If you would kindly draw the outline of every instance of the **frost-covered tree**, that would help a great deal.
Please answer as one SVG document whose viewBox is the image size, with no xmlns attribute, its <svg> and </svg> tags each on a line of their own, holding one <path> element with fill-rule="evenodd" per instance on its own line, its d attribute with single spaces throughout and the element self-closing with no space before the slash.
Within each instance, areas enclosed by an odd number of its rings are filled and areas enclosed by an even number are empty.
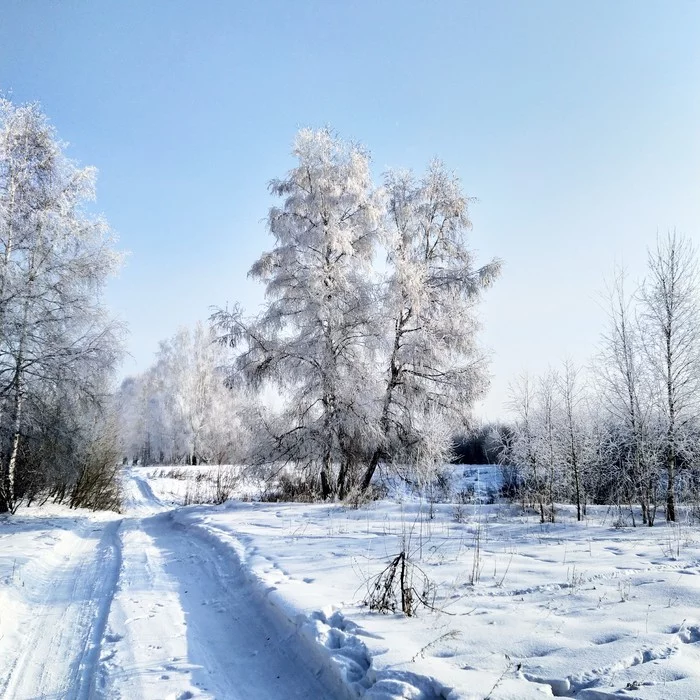
<svg viewBox="0 0 700 700">
<path fill-rule="evenodd" d="M 389 274 L 383 290 L 382 318 L 386 357 L 379 420 L 379 439 L 362 477 L 361 488 L 368 488 L 379 462 L 395 460 L 407 462 L 424 476 L 448 458 L 453 435 L 464 423 L 474 402 L 485 389 L 485 360 L 476 343 L 478 325 L 474 309 L 480 294 L 497 276 L 501 264 L 495 260 L 479 268 L 468 244 L 468 233 L 472 228 L 468 208 L 470 200 L 464 193 L 459 179 L 438 161 L 434 161 L 420 180 L 407 171 L 389 172 L 385 181 L 387 204 L 384 222 Z"/>
<path fill-rule="evenodd" d="M 690 448 L 686 437 L 690 435 L 695 424 L 700 403 L 700 317 L 698 311 L 698 275 L 696 253 L 690 240 L 674 232 L 658 238 L 656 248 L 650 251 L 648 257 L 648 276 L 643 286 L 641 296 L 644 328 L 645 350 L 656 387 L 657 406 L 663 427 L 665 462 L 667 479 L 666 498 L 666 519 L 676 521 L 675 484 L 679 457 Z"/>
<path fill-rule="evenodd" d="M 192 464 L 202 461 L 221 463 L 233 458 L 236 453 L 236 445 L 241 446 L 245 443 L 240 412 L 244 398 L 241 393 L 225 385 L 224 367 L 228 364 L 228 357 L 224 348 L 216 342 L 216 335 L 214 331 L 200 322 L 191 330 L 182 328 L 171 340 L 162 344 L 157 365 L 163 362 L 164 366 L 159 370 L 162 394 L 168 397 L 173 415 L 172 423 L 181 430 L 180 438 L 187 441 L 186 450 Z"/>
<path fill-rule="evenodd" d="M 562 461 L 558 450 L 559 444 L 557 438 L 557 424 L 559 408 L 557 404 L 557 395 L 556 388 L 558 381 L 557 372 L 550 370 L 539 378 L 536 388 L 537 409 L 535 414 L 536 428 L 536 452 L 544 474 L 544 484 L 547 507 L 546 512 L 546 519 L 551 522 L 555 522 L 556 514 L 556 502 L 565 480 L 561 478 L 561 469 Z"/>
<path fill-rule="evenodd" d="M 578 371 L 565 364 L 563 375 L 542 377 L 535 392 L 529 384 L 520 385 L 514 396 L 515 424 L 503 451 L 504 462 L 517 465 L 522 475 L 519 493 L 543 512 L 542 503 L 550 504 L 553 518 L 555 499 L 575 503 L 580 520 L 587 501 L 616 504 L 622 517 L 624 505 L 635 525 L 634 502 L 639 503 L 643 524 L 654 525 L 658 501 L 665 500 L 667 520 L 676 520 L 676 491 L 685 488 L 684 496 L 697 497 L 697 470 L 700 400 L 700 309 L 698 305 L 698 275 L 695 252 L 690 240 L 674 233 L 658 238 L 656 247 L 648 253 L 648 275 L 639 292 L 628 297 L 624 287 L 624 272 L 618 272 L 608 293 L 609 319 L 599 355 L 593 365 L 595 382 L 581 384 Z M 543 500 L 539 494 L 542 485 L 537 474 L 549 474 L 545 488 L 550 494 Z"/>
<path fill-rule="evenodd" d="M 113 402 L 115 412 L 118 418 L 117 445 L 123 460 L 132 460 L 138 457 L 141 446 L 141 434 L 139 425 L 142 421 L 141 413 L 142 383 L 139 378 L 131 376 L 123 380 L 114 395 Z"/>
<path fill-rule="evenodd" d="M 522 473 L 521 495 L 524 504 L 531 503 L 538 511 L 541 522 L 555 522 L 557 500 L 571 495 L 571 475 L 567 470 L 567 457 L 571 449 L 571 435 L 567 428 L 561 395 L 562 379 L 555 370 L 550 370 L 534 380 L 523 374 L 510 388 L 510 407 L 516 419 L 509 441 L 504 447 L 503 459 L 505 463 L 518 465 Z M 577 462 L 579 476 L 584 469 Z"/>
<path fill-rule="evenodd" d="M 538 443 L 535 388 L 532 381 L 527 373 L 523 373 L 510 384 L 508 406 L 515 419 L 509 431 L 504 432 L 500 458 L 504 466 L 517 467 L 519 478 L 519 493 L 524 505 L 531 503 L 539 510 L 541 522 L 545 523 L 546 493 L 546 479 L 538 452 Z"/>
<path fill-rule="evenodd" d="M 298 163 L 284 179 L 271 181 L 269 190 L 283 202 L 269 211 L 268 226 L 276 245 L 254 264 L 249 275 L 265 284 L 267 301 L 264 312 L 252 323 L 244 323 L 238 313 L 220 311 L 214 318 L 228 342 L 237 342 L 243 336 L 247 345 L 237 364 L 254 382 L 271 382 L 287 399 L 285 428 L 273 438 L 270 460 L 285 459 L 308 465 L 319 474 L 322 497 L 327 498 L 337 491 L 344 492 L 347 460 L 362 433 L 367 430 L 367 385 L 373 374 L 367 359 L 375 329 L 373 323 L 374 291 L 372 265 L 382 213 L 382 199 L 372 184 L 368 154 L 358 146 L 341 140 L 327 130 L 301 129 L 296 138 L 293 151 Z M 334 477 L 335 463 L 340 463 L 339 482 Z"/>
<path fill-rule="evenodd" d="M 607 467 L 617 466 L 617 494 L 619 499 L 629 504 L 636 500 L 640 503 L 643 524 L 653 526 L 656 509 L 656 454 L 653 430 L 653 399 L 647 362 L 641 338 L 641 331 L 633 305 L 634 298 L 625 292 L 625 271 L 618 270 L 608 293 L 608 328 L 603 335 L 601 352 L 595 364 L 600 390 L 599 400 L 607 417 L 606 443 Z"/>
<path fill-rule="evenodd" d="M 587 472 L 592 461 L 592 448 L 590 419 L 585 386 L 581 378 L 581 371 L 569 360 L 565 360 L 563 367 L 563 373 L 556 378 L 561 408 L 561 419 L 558 429 L 559 452 L 569 477 L 577 510 L 577 520 L 581 521 L 585 513 Z"/>
<path fill-rule="evenodd" d="M 0 511 L 14 510 L 16 503 L 16 486 L 22 443 L 30 434 L 32 401 L 53 392 L 70 391 L 86 400 L 99 400 L 104 390 L 104 376 L 111 370 L 119 352 L 118 330 L 106 315 L 100 296 L 107 278 L 121 262 L 106 223 L 86 213 L 85 204 L 94 197 L 95 170 L 91 168 L 79 168 L 67 158 L 53 129 L 36 104 L 18 106 L 0 99 L 0 392 L 3 447 L 0 468 Z"/>
<path fill-rule="evenodd" d="M 420 180 L 407 172 L 390 172 L 381 191 L 372 185 L 367 154 L 357 146 L 343 142 L 326 131 L 301 130 L 293 149 L 299 163 L 284 180 L 271 182 L 271 193 L 285 198 L 281 206 L 272 208 L 267 221 L 276 246 L 253 266 L 250 275 L 266 284 L 267 303 L 264 312 L 252 322 L 244 318 L 239 308 L 219 311 L 213 318 L 226 344 L 246 344 L 235 365 L 254 383 L 267 382 L 278 388 L 286 409 L 267 424 L 267 461 L 289 461 L 318 475 L 322 497 L 345 497 L 350 489 L 367 490 L 379 464 L 400 464 L 421 480 L 450 456 L 452 439 L 485 386 L 485 361 L 477 346 L 475 307 L 481 293 L 499 273 L 499 261 L 478 267 L 467 238 L 471 226 L 468 200 L 457 177 L 436 160 Z M 380 273 L 375 263 L 383 251 L 388 261 Z"/>
</svg>

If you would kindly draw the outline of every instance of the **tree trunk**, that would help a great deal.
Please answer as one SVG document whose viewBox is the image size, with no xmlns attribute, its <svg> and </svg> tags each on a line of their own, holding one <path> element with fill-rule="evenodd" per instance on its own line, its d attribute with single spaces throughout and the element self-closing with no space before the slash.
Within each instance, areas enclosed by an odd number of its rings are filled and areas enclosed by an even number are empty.
<svg viewBox="0 0 700 700">
<path fill-rule="evenodd" d="M 672 361 L 673 355 L 671 331 L 672 326 L 669 321 L 669 329 L 666 335 L 666 368 L 667 398 L 669 414 L 669 424 L 667 434 L 667 483 L 666 506 L 666 520 L 674 523 L 676 519 L 675 506 L 675 483 L 676 457 L 675 447 L 676 441 L 676 394 L 674 390 Z"/>
<path fill-rule="evenodd" d="M 332 467 L 330 451 L 327 451 L 323 459 L 320 475 L 321 485 L 321 494 L 323 499 L 326 500 L 332 496 L 333 492 L 332 484 L 330 476 Z"/>
<path fill-rule="evenodd" d="M 333 494 L 333 477 L 332 461 L 333 453 L 333 427 L 336 417 L 335 395 L 328 389 L 325 390 L 322 402 L 324 414 L 323 423 L 324 440 L 320 474 L 321 488 L 321 495 L 324 500 L 329 499 Z"/>
<path fill-rule="evenodd" d="M 389 378 L 384 398 L 380 420 L 381 439 L 387 440 L 389 429 L 389 418 L 394 392 L 401 382 L 401 371 L 398 361 L 401 339 L 405 332 L 405 327 L 411 317 L 412 313 L 410 309 L 403 311 L 395 323 L 395 332 L 393 346 L 389 364 Z M 385 455 L 385 446 L 380 443 L 375 449 L 361 482 L 361 491 L 366 491 L 370 485 L 378 464 Z"/>
<path fill-rule="evenodd" d="M 577 515 L 577 521 L 582 521 L 581 501 L 580 484 L 578 470 L 576 464 L 574 467 L 575 491 L 576 495 Z"/>
<path fill-rule="evenodd" d="M 676 460 L 675 451 L 672 444 L 671 446 L 670 444 L 667 455 L 667 483 L 666 506 L 666 519 L 670 522 L 675 522 L 676 518 L 675 499 L 675 483 Z"/>
<path fill-rule="evenodd" d="M 389 413 L 393 398 L 393 392 L 399 384 L 399 376 L 400 372 L 397 366 L 395 357 L 398 352 L 400 337 L 399 330 L 395 339 L 393 355 L 391 360 L 390 377 L 383 404 L 382 413 L 380 420 L 380 425 L 381 439 L 388 440 L 389 424 Z M 369 488 L 374 474 L 379 463 L 385 455 L 385 450 L 384 445 L 380 443 L 376 446 L 363 477 L 361 483 L 361 490 L 364 492 Z"/>
<path fill-rule="evenodd" d="M 15 372 L 14 383 L 13 409 L 12 424 L 12 445 L 8 463 L 3 465 L 2 484 L 2 492 L 0 500 L 0 512 L 7 512 L 14 513 L 17 506 L 15 500 L 15 482 L 17 462 L 19 450 L 20 440 L 22 401 L 20 371 L 19 366 Z"/>
<path fill-rule="evenodd" d="M 382 455 L 382 451 L 381 447 L 377 447 L 374 452 L 366 469 L 361 484 L 361 489 L 364 493 L 369 487 Z"/>
<path fill-rule="evenodd" d="M 337 488 L 338 496 L 341 501 L 344 500 L 347 495 L 348 476 L 350 471 L 349 459 L 343 459 L 339 471 L 337 483 Z"/>
</svg>

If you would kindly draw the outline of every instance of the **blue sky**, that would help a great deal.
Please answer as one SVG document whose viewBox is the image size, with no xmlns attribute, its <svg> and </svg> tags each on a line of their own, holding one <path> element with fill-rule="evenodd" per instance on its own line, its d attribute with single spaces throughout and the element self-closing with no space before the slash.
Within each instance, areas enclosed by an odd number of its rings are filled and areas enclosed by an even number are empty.
<svg viewBox="0 0 700 700">
<path fill-rule="evenodd" d="M 503 275 L 482 306 L 483 340 L 493 351 L 493 389 L 482 410 L 489 418 L 499 416 L 509 380 L 523 368 L 538 372 L 568 356 L 583 362 L 594 350 L 605 318 L 598 297 L 616 262 L 624 261 L 634 278 L 642 276 L 647 246 L 671 226 L 700 242 L 700 3 L 687 1 L 485 2 L 458 0 L 388 2 L 176 0 L 4 0 L 0 23 L 0 90 L 17 102 L 39 100 L 77 161 L 99 167 L 98 204 L 131 255 L 120 277 L 109 284 L 108 302 L 131 328 L 124 373 L 145 369 L 160 341 L 182 325 L 208 317 L 210 306 L 238 300 L 253 311 L 262 300 L 262 289 L 245 278 L 251 263 L 271 243 L 262 221 L 271 202 L 265 183 L 291 168 L 290 144 L 298 127 L 327 125 L 370 148 L 377 175 L 391 165 L 421 169 L 436 155 L 459 173 L 468 192 L 479 199 L 472 209 L 473 243 L 484 259 L 497 255 L 506 261 Z"/>
</svg>

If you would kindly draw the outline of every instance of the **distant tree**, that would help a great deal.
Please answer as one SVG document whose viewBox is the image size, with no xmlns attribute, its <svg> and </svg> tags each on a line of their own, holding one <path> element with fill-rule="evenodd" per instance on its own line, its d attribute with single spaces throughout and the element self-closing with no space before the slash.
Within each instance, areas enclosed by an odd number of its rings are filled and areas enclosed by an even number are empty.
<svg viewBox="0 0 700 700">
<path fill-rule="evenodd" d="M 214 353 L 220 349 L 214 342 L 214 337 L 208 333 L 202 324 L 198 322 L 193 330 L 182 328 L 170 339 L 161 342 L 155 365 L 158 389 L 170 412 L 171 424 L 174 430 L 173 439 L 179 442 L 188 462 L 195 464 L 202 460 L 201 441 L 212 409 L 217 383 L 223 384 L 222 378 L 216 376 L 217 368 Z"/>
<path fill-rule="evenodd" d="M 554 522 L 556 514 L 555 499 L 562 484 L 558 434 L 558 412 L 556 388 L 558 380 L 557 374 L 551 370 L 543 376 L 533 381 L 527 374 L 522 374 L 510 388 L 510 408 L 516 417 L 516 421 L 505 445 L 502 455 L 503 463 L 521 466 L 523 473 L 523 486 L 521 490 L 523 504 L 532 503 L 539 513 L 541 522 Z"/>
<path fill-rule="evenodd" d="M 489 461 L 487 454 L 487 443 L 490 432 L 490 426 L 480 426 L 469 433 L 460 435 L 454 437 L 452 443 L 453 462 L 463 464 L 487 464 Z"/>
<path fill-rule="evenodd" d="M 656 247 L 648 253 L 648 275 L 638 293 L 628 297 L 624 287 L 624 272 L 618 271 L 608 295 L 609 321 L 600 352 L 593 365 L 595 382 L 588 382 L 582 372 L 566 362 L 561 375 L 551 371 L 532 384 L 527 378 L 514 385 L 511 406 L 516 418 L 510 434 L 504 435 L 501 462 L 520 469 L 519 494 L 538 508 L 542 522 L 555 519 L 555 501 L 575 502 L 579 521 L 583 517 L 587 501 L 617 504 L 622 518 L 625 505 L 635 525 L 634 501 L 640 504 L 643 524 L 654 525 L 661 482 L 665 481 L 666 518 L 670 521 L 676 520 L 676 491 L 695 499 L 698 450 L 700 395 L 700 309 L 698 305 L 698 271 L 695 252 L 689 240 L 673 232 L 658 238 Z"/>
<path fill-rule="evenodd" d="M 247 448 L 248 432 L 243 415 L 252 401 L 240 388 L 226 385 L 226 371 L 230 362 L 227 351 L 218 343 L 213 330 L 198 322 L 192 329 L 183 327 L 172 337 L 161 342 L 154 365 L 141 375 L 124 380 L 116 398 L 120 420 L 120 448 L 126 457 L 137 457 L 145 464 L 160 462 L 178 463 L 225 462 L 240 459 Z"/>
<path fill-rule="evenodd" d="M 536 392 L 539 406 L 539 410 L 537 414 L 538 426 L 538 434 L 537 446 L 539 458 L 545 469 L 545 478 L 547 501 L 549 505 L 547 516 L 548 521 L 555 522 L 556 510 L 555 504 L 565 481 L 562 477 L 561 469 L 562 463 L 561 456 L 558 449 L 560 445 L 557 433 L 559 413 L 560 408 L 557 403 L 558 395 L 556 389 L 559 379 L 556 371 L 550 369 L 539 380 Z"/>
<path fill-rule="evenodd" d="M 577 520 L 581 521 L 585 513 L 586 499 L 586 472 L 592 461 L 590 453 L 592 449 L 590 427 L 588 420 L 586 398 L 586 390 L 581 378 L 580 370 L 569 360 L 565 360 L 562 373 L 557 378 L 557 385 L 560 399 L 561 413 L 561 421 L 558 427 L 559 452 L 562 456 L 562 462 L 566 467 L 572 483 L 574 499 L 577 509 Z"/>
<path fill-rule="evenodd" d="M 518 467 L 523 482 L 515 495 L 521 496 L 524 508 L 529 502 L 536 506 L 540 514 L 541 522 L 545 522 L 544 480 L 541 471 L 541 466 L 537 457 L 534 406 L 535 399 L 532 381 L 527 373 L 522 373 L 508 386 L 508 407 L 515 419 L 509 431 L 500 432 L 501 447 L 499 460 L 504 467 Z"/>
<path fill-rule="evenodd" d="M 453 462 L 463 464 L 481 465 L 488 464 L 496 465 L 501 463 L 501 455 L 504 445 L 508 443 L 511 431 L 511 426 L 500 422 L 487 422 L 476 426 L 466 433 L 456 435 L 453 439 Z"/>
<path fill-rule="evenodd" d="M 118 418 L 117 437 L 118 450 L 123 459 L 130 461 L 138 458 L 142 446 L 141 422 L 142 394 L 143 384 L 140 377 L 129 376 L 123 380 L 114 395 L 113 403 L 115 412 Z"/>
</svg>

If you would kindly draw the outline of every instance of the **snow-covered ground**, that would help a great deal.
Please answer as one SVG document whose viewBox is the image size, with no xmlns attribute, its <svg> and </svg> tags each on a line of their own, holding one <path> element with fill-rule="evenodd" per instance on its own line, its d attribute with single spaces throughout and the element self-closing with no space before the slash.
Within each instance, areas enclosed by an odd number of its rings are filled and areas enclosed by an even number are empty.
<svg viewBox="0 0 700 700">
<path fill-rule="evenodd" d="M 81 514 L 61 508 L 26 509 L 0 523 L 0 698 L 354 698 L 539 698 L 543 697 L 681 699 L 700 698 L 700 527 L 686 523 L 652 528 L 619 527 L 618 516 L 602 508 L 590 509 L 586 522 L 576 523 L 571 510 L 561 509 L 561 523 L 544 525 L 515 507 L 487 504 L 488 489 L 498 479 L 493 469 L 455 468 L 456 501 L 475 483 L 475 502 L 463 504 L 424 502 L 410 494 L 354 509 L 337 506 L 230 501 L 220 506 L 176 506 L 200 476 L 135 468 L 126 474 L 127 510 L 124 516 Z M 417 617 L 372 612 L 365 606 L 372 580 L 403 547 L 417 566 L 413 584 L 435 609 L 419 608 Z"/>
<path fill-rule="evenodd" d="M 147 481 L 130 474 L 126 481 L 127 517 L 80 515 L 62 508 L 28 509 L 0 524 L 0 697 L 8 699 L 69 698 L 177 699 L 194 698 L 334 698 L 333 690 L 315 675 L 319 668 L 300 659 L 290 635 L 280 635 L 274 619 L 247 580 L 234 552 L 186 528 L 153 494 Z"/>
</svg>

